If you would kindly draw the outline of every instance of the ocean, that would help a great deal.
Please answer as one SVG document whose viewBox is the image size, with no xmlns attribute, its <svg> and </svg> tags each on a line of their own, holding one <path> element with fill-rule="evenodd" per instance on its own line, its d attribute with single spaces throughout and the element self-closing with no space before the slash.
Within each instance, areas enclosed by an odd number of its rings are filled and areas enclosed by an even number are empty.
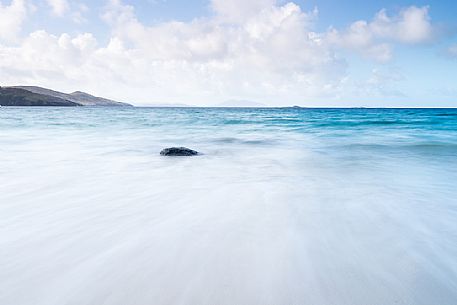
<svg viewBox="0 0 457 305">
<path fill-rule="evenodd" d="M 318 109 L 296 108 L 39 108 L 1 107 L 0 112 L 0 305 L 142 305 L 146 304 L 269 305 L 311 304 L 316 305 L 457 304 L 457 109 Z M 159 155 L 162 148 L 185 145 L 202 153 L 194 157 L 164 157 Z"/>
</svg>

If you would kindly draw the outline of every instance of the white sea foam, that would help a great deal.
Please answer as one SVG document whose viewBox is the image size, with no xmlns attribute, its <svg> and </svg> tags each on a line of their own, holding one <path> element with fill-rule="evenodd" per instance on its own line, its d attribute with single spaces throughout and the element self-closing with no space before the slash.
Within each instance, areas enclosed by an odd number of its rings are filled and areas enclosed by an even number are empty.
<svg viewBox="0 0 457 305">
<path fill-rule="evenodd" d="M 0 305 L 191 304 L 455 304 L 457 300 L 457 172 L 455 147 L 447 150 L 438 147 L 431 150 L 408 146 L 418 131 L 413 128 L 331 130 L 309 126 L 288 126 L 280 121 L 267 123 L 275 113 L 226 110 L 208 115 L 202 110 L 57 110 L 2 109 L 0 140 Z M 205 153 L 199 157 L 169 158 L 159 156 L 160 149 L 174 145 L 185 145 Z M 452 130 L 439 139 L 454 142 L 455 135 Z M 221 118 L 246 122 L 218 123 Z M 440 131 L 420 130 L 432 137 Z"/>
</svg>

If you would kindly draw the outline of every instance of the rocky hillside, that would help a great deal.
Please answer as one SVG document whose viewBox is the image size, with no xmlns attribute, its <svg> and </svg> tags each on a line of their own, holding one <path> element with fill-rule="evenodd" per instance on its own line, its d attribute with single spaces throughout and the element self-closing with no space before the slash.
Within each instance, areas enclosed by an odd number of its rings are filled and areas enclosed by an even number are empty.
<svg viewBox="0 0 457 305">
<path fill-rule="evenodd" d="M 81 106 L 80 104 L 69 101 L 61 98 L 34 93 L 20 88 L 4 87 L 0 87 L 0 105 L 3 106 L 71 106 L 69 107 Z"/>
<path fill-rule="evenodd" d="M 68 94 L 40 87 L 32 86 L 16 86 L 12 87 L 0 87 L 0 105 L 5 106 L 100 106 L 131 107 L 132 105 L 90 95 L 79 91 Z"/>
</svg>

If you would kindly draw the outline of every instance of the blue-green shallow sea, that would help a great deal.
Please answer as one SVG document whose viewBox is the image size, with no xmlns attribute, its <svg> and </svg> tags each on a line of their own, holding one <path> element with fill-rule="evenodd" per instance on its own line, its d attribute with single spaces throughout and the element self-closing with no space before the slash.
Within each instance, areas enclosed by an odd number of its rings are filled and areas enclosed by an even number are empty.
<svg viewBox="0 0 457 305">
<path fill-rule="evenodd" d="M 94 305 L 193 304 L 197 305 L 270 304 L 356 305 L 415 304 L 457 305 L 457 109 L 221 109 L 187 108 L 4 108 L 0 109 L 0 305 Z M 159 156 L 160 149 L 174 145 L 187 146 L 202 152 L 202 156 L 187 158 L 168 158 Z"/>
</svg>

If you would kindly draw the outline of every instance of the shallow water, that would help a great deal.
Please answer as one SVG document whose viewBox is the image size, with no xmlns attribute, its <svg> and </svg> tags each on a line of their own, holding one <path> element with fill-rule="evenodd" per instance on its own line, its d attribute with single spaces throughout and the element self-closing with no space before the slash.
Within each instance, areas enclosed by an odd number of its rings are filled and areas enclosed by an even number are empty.
<svg viewBox="0 0 457 305">
<path fill-rule="evenodd" d="M 4 108 L 0 110 L 0 304 L 16 305 L 109 304 L 209 304 L 351 304 L 457 304 L 457 109 L 247 109 L 157 108 Z M 202 156 L 187 158 L 165 158 L 158 154 L 163 147 L 186 146 L 203 152 Z"/>
</svg>

